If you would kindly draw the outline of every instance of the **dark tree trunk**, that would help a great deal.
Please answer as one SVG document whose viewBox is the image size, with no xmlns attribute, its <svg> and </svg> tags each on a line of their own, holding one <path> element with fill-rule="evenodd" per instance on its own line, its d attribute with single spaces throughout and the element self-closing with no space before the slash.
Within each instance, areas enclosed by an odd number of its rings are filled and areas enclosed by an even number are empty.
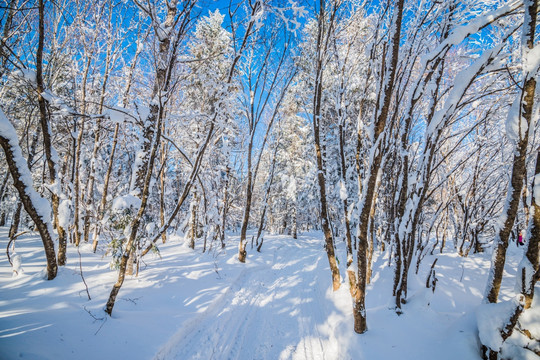
<svg viewBox="0 0 540 360">
<path fill-rule="evenodd" d="M 4 199 L 8 181 L 9 177 L 9 171 L 7 171 L 2 182 L 2 186 L 0 188 L 0 204 L 2 203 Z M 2 224 L 1 226 L 3 226 Z"/>
<path fill-rule="evenodd" d="M 373 141 L 377 148 L 373 149 L 374 152 L 373 161 L 369 167 L 368 180 L 366 189 L 364 189 L 363 204 L 360 212 L 360 216 L 357 257 L 358 275 L 357 288 L 353 302 L 354 330 L 358 333 L 363 333 L 367 331 L 367 327 L 365 303 L 365 298 L 367 271 L 368 230 L 371 211 L 375 197 L 377 178 L 379 173 L 382 160 L 383 134 L 387 123 L 391 100 L 393 92 L 399 52 L 402 16 L 403 14 L 404 0 L 398 0 L 395 10 L 394 27 L 392 41 L 392 48 L 387 66 L 387 70 L 384 75 L 388 77 L 388 81 L 383 82 L 385 87 L 382 90 L 382 100 L 377 108 Z"/>
<path fill-rule="evenodd" d="M 161 164 L 162 170 L 159 177 L 160 181 L 160 227 L 163 227 L 165 223 L 165 193 L 166 189 L 165 182 L 165 167 L 167 160 L 167 151 L 165 145 L 162 145 Z M 162 235 L 162 243 L 165 244 L 167 240 L 167 236 L 164 232 Z"/>
<path fill-rule="evenodd" d="M 25 210 L 30 216 L 34 222 L 41 236 L 45 251 L 47 262 L 47 274 L 48 280 L 55 279 L 57 272 L 57 266 L 52 229 L 48 223 L 48 219 L 42 218 L 41 214 L 43 209 L 39 208 L 35 201 L 45 201 L 33 189 L 31 184 L 24 183 L 23 179 L 31 179 L 31 175 L 27 165 L 24 162 L 21 149 L 17 139 L 15 130 L 0 109 L 0 120 L 4 121 L 11 126 L 11 133 L 7 138 L 5 133 L 0 134 L 0 144 L 4 150 L 8 167 L 13 179 L 13 183 L 19 194 L 19 198 L 24 206 Z"/>
<path fill-rule="evenodd" d="M 323 0 L 321 0 L 319 6 L 317 45 L 317 55 L 315 67 L 315 92 L 313 100 L 313 120 L 314 140 L 317 169 L 317 178 L 319 187 L 319 191 L 321 214 L 321 225 L 325 239 L 325 246 L 332 276 L 332 283 L 334 292 L 339 289 L 341 281 L 340 274 L 336 259 L 334 248 L 334 241 L 329 220 L 326 192 L 326 187 L 325 170 L 323 164 L 323 157 L 320 136 L 320 128 L 322 101 L 322 90 L 324 70 L 324 66 L 323 62 L 330 33 L 330 29 L 326 29 L 326 34 L 324 30 L 325 16 L 325 5 Z M 323 40 L 326 35 L 327 41 Z"/>
<path fill-rule="evenodd" d="M 5 47 L 5 40 L 9 38 L 9 33 L 12 29 L 13 19 L 16 12 L 17 11 L 16 0 L 11 0 L 8 2 L 6 1 L 8 11 L 5 19 L 2 34 L 3 32 L 3 40 L 0 44 L 0 78 L 3 78 L 5 72 L 9 69 L 7 65 L 9 61 L 10 57 L 9 50 Z"/>
<path fill-rule="evenodd" d="M 196 248 L 195 247 L 195 240 L 197 237 L 197 232 L 198 222 L 197 218 L 198 204 L 198 200 L 197 193 L 195 190 L 193 193 L 191 208 L 190 232 L 190 238 L 189 247 L 192 249 Z"/>
<path fill-rule="evenodd" d="M 22 208 L 23 204 L 19 201 L 15 212 L 13 218 L 9 233 L 9 238 L 12 239 L 17 234 L 19 226 Z M 27 160 L 28 168 L 31 172 L 33 165 L 33 161 L 36 151 L 38 140 L 40 133 L 41 128 L 39 126 L 33 136 Z"/>
<path fill-rule="evenodd" d="M 226 226 L 227 212 L 229 204 L 229 188 L 230 172 L 230 168 L 231 167 L 227 166 L 226 171 L 226 175 L 224 187 L 223 205 L 221 217 L 221 232 L 220 236 L 221 246 L 223 250 L 226 246 L 225 241 L 225 234 Z"/>
<path fill-rule="evenodd" d="M 519 129 L 514 154 L 511 178 L 504 208 L 506 213 L 504 222 L 498 231 L 495 238 L 491 268 L 485 293 L 485 301 L 492 303 L 497 302 L 503 275 L 504 266 L 506 258 L 506 250 L 508 246 L 509 236 L 516 218 L 526 170 L 526 160 L 529 132 L 529 127 L 531 126 L 532 112 L 534 104 L 534 98 L 536 86 L 536 81 L 534 74 L 524 73 L 524 85 L 519 95 L 520 97 L 519 117 L 525 119 L 527 124 L 527 129 Z M 525 16 L 523 38 L 527 43 L 522 45 L 524 48 L 533 49 L 534 45 L 536 21 L 538 8 L 538 0 L 529 1 L 529 5 L 525 10 Z"/>
<path fill-rule="evenodd" d="M 293 239 L 297 239 L 298 237 L 298 228 L 297 209 L 297 204 L 296 199 L 291 210 L 291 237 L 292 235 Z"/>
<path fill-rule="evenodd" d="M 170 38 L 165 38 L 160 41 L 153 95 L 153 100 L 149 107 L 149 113 L 146 119 L 143 131 L 143 138 L 148 140 L 141 144 L 142 157 L 140 166 L 134 169 L 134 176 L 132 188 L 141 199 L 141 204 L 137 213 L 130 224 L 128 241 L 121 259 L 118 278 L 110 294 L 105 311 L 111 316 L 118 293 L 122 286 L 129 266 L 128 262 L 133 256 L 133 251 L 137 246 L 137 234 L 142 221 L 147 205 L 153 168 L 160 142 L 164 107 L 162 98 L 168 90 L 175 62 L 176 50 L 181 33 L 177 33 L 176 43 L 170 51 Z M 163 26 L 168 27 L 174 27 L 177 10 L 176 3 L 168 3 L 166 20 Z M 180 27 L 179 32 L 183 32 L 190 19 L 190 12 L 194 5 L 189 1 L 185 6 L 183 23 Z"/>
<path fill-rule="evenodd" d="M 17 204 L 17 207 L 15 213 L 14 212 L 12 223 L 10 227 L 9 234 L 9 238 L 12 239 L 17 234 L 20 222 L 21 213 L 23 204 L 20 200 Z"/>
<path fill-rule="evenodd" d="M 346 266 L 349 267 L 353 260 L 352 243 L 352 239 L 350 222 L 348 210 L 348 200 L 349 199 L 345 198 L 341 200 L 343 204 L 345 231 L 346 238 L 347 260 Z M 339 138 L 340 156 L 341 176 L 342 186 L 346 187 L 346 175 L 347 167 L 346 169 L 345 148 L 345 140 L 344 127 L 342 123 L 340 123 L 339 128 Z M 351 276 L 352 271 L 347 271 Z"/>
<path fill-rule="evenodd" d="M 522 261 L 520 267 L 518 267 L 518 275 L 521 280 L 521 284 L 517 284 L 521 287 L 521 292 L 525 298 L 525 303 L 524 308 L 527 309 L 531 307 L 534 295 L 534 288 L 537 280 L 534 275 L 538 273 L 540 267 L 539 258 L 540 228 L 540 199 L 535 198 L 535 194 L 533 190 L 532 203 L 530 209 L 531 210 L 529 219 L 530 223 L 526 241 L 524 257 L 527 261 Z M 535 183 L 540 184 L 540 151 L 538 151 L 536 161 L 535 176 L 533 177 L 532 186 L 534 190 Z M 530 269 L 525 266 L 526 262 L 530 263 Z"/>
<path fill-rule="evenodd" d="M 52 136 L 47 112 L 45 100 L 42 95 L 45 89 L 43 81 L 43 60 L 44 36 L 44 4 L 43 0 L 39 0 L 38 7 L 39 11 L 38 40 L 38 46 L 36 54 L 36 76 L 37 94 L 40 117 L 40 122 L 43 134 L 43 146 L 46 157 L 47 167 L 48 165 L 50 183 L 53 184 L 57 181 L 56 166 L 53 157 Z M 65 265 L 66 257 L 66 248 L 67 244 L 65 231 L 58 222 L 59 195 L 54 191 L 51 196 L 52 198 L 52 207 L 54 219 L 54 224 L 57 230 L 59 243 L 58 256 L 58 263 L 60 266 Z"/>
<path fill-rule="evenodd" d="M 100 224 L 105 214 L 105 209 L 107 200 L 108 190 L 111 175 L 114 162 L 114 158 L 118 141 L 119 127 L 120 123 L 116 123 L 115 126 L 110 155 L 104 181 L 102 197 L 98 208 L 97 215 L 96 225 L 94 229 L 92 250 L 93 249 L 94 254 L 96 252 L 101 229 Z M 126 87 L 123 94 L 123 99 L 122 103 L 124 108 L 126 108 L 128 104 L 129 95 L 133 80 L 134 73 L 138 57 L 141 51 L 138 47 L 130 67 Z"/>
<path fill-rule="evenodd" d="M 243 263 L 245 263 L 247 255 L 247 251 L 246 249 L 247 243 L 246 239 L 250 213 L 251 209 L 253 190 L 252 177 L 251 165 L 252 167 L 251 161 L 252 143 L 250 142 L 248 153 L 248 169 L 246 191 L 246 201 L 244 209 L 241 231 L 241 235 L 240 239 L 239 248 L 238 260 Z"/>
</svg>

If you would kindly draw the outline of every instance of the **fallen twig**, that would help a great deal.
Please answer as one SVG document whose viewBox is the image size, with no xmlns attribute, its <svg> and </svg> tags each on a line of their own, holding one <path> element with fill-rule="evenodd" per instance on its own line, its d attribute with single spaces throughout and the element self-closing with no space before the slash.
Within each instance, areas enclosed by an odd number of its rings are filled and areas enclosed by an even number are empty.
<svg viewBox="0 0 540 360">
<path fill-rule="evenodd" d="M 88 298 L 88 300 L 91 300 L 91 295 L 90 297 L 89 289 L 84 277 L 82 267 L 82 260 L 80 250 L 78 246 L 77 245 L 77 249 L 79 257 L 80 274 L 83 282 L 85 286 Z"/>
<path fill-rule="evenodd" d="M 84 306 L 83 305 L 84 310 L 94 319 L 94 324 L 96 321 L 100 321 L 102 322 L 100 326 L 96 332 L 93 334 L 96 335 L 98 333 L 106 322 L 107 321 L 107 317 L 97 317 L 89 310 Z"/>
</svg>

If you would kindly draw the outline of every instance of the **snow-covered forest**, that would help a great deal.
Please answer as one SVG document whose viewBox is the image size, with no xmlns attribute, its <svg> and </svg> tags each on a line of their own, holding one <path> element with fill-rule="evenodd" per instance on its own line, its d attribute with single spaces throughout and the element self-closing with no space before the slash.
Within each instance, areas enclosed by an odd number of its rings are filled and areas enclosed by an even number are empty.
<svg viewBox="0 0 540 360">
<path fill-rule="evenodd" d="M 540 359 L 540 301 L 538 296 L 540 221 L 540 39 L 539 0 L 83 0 L 0 0 L 0 244 L 6 253 L 0 257 L 0 359 L 101 359 Z"/>
</svg>

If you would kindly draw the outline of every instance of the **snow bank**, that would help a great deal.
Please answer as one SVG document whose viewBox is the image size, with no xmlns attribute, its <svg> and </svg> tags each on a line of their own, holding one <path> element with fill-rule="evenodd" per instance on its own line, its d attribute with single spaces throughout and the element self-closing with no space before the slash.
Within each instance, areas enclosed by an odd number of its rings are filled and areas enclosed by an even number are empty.
<svg viewBox="0 0 540 360">
<path fill-rule="evenodd" d="M 535 74 L 538 70 L 540 66 L 540 45 L 536 45 L 533 49 L 526 49 L 528 50 L 525 55 L 523 61 L 523 70 L 528 73 L 531 74 Z"/>
<path fill-rule="evenodd" d="M 540 339 L 540 310 L 538 306 L 537 307 L 533 307 L 525 311 L 520 317 L 520 323 L 522 327 L 528 330 L 531 334 L 531 336 L 537 339 Z"/>
<path fill-rule="evenodd" d="M 196 243 L 196 251 L 181 246 L 182 235 L 170 235 L 166 244 L 160 244 L 160 256 L 148 255 L 138 277 L 127 277 L 118 298 L 112 318 L 106 317 L 103 307 L 117 278 L 116 272 L 110 269 L 104 246 L 93 253 L 90 244 L 80 244 L 81 262 L 76 247 L 68 246 L 68 259 L 75 259 L 59 269 L 58 277 L 51 283 L 41 277 L 45 257 L 36 235 L 24 235 L 17 239 L 17 251 L 24 263 L 24 272 L 15 278 L 6 257 L 0 257 L 0 315 L 3 327 L 0 336 L 0 359 L 70 359 L 89 360 L 105 358 L 147 359 L 221 359 L 230 358 L 253 359 L 395 359 L 480 360 L 477 321 L 472 310 L 480 303 L 490 261 L 489 253 L 475 254 L 463 258 L 452 252 L 438 254 L 437 271 L 439 281 L 435 293 L 425 287 L 425 279 L 433 261 L 430 255 L 421 263 L 418 275 L 411 273 L 409 284 L 410 301 L 405 305 L 401 317 L 395 314 L 391 293 L 394 271 L 388 264 L 388 255 L 375 251 L 373 259 L 373 276 L 366 295 L 366 307 L 369 331 L 359 336 L 353 330 L 351 297 L 346 283 L 336 292 L 332 291 L 331 280 L 322 233 L 301 234 L 296 241 L 285 235 L 266 235 L 262 253 L 250 251 L 246 265 L 237 261 L 238 234 L 227 234 L 227 248 L 216 247 L 210 252 L 200 254 L 201 243 Z M 509 251 L 506 270 L 515 269 L 522 256 L 522 250 L 513 246 Z M 503 282 L 500 296 L 506 300 L 512 291 L 515 279 Z M 128 195 L 114 200 L 120 208 L 137 201 Z M 530 313 L 527 328 L 539 327 L 540 315 Z M 81 267 L 92 298 L 88 301 L 80 275 Z M 346 259 L 345 246 L 338 246 L 335 254 L 341 259 Z M 6 241 L 8 228 L 0 226 L 0 242 Z M 508 351 L 519 352 L 515 341 Z M 427 295 L 431 295 L 429 309 L 425 306 Z M 345 261 L 341 261 L 339 270 L 345 270 Z M 105 235 L 99 242 L 108 242 Z"/>
<path fill-rule="evenodd" d="M 519 346 L 512 345 L 510 346 L 504 346 L 501 352 L 501 357 L 505 359 L 509 359 L 530 360 L 537 360 L 540 358 L 532 352 Z"/>
<path fill-rule="evenodd" d="M 503 344 L 503 340 L 501 333 L 518 306 L 523 303 L 523 296 L 518 294 L 514 299 L 494 304 L 484 304 L 479 307 L 476 312 L 476 316 L 478 325 L 479 335 L 482 344 L 495 351 L 499 351 Z"/>
<path fill-rule="evenodd" d="M 540 343 L 536 339 L 540 339 L 540 299 L 535 297 L 531 308 L 526 310 L 520 315 L 519 322 L 519 327 L 524 330 L 528 331 L 533 339 L 530 338 L 521 331 L 514 331 L 511 337 L 506 340 L 501 349 L 501 357 L 505 359 L 536 360 L 540 359 L 533 351 L 540 352 Z"/>
</svg>

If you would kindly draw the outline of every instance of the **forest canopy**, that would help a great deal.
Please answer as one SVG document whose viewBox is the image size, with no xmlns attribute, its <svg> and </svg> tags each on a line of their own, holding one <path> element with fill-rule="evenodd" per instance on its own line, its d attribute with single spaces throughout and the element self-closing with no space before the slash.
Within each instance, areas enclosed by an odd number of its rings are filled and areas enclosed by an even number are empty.
<svg viewBox="0 0 540 360">
<path fill-rule="evenodd" d="M 264 251 L 264 234 L 289 234 L 294 240 L 305 231 L 322 231 L 329 268 L 327 283 L 335 290 L 346 285 L 350 291 L 355 333 L 367 332 L 365 296 L 372 277 L 373 253 L 386 253 L 394 273 L 391 302 L 399 315 L 408 302 L 409 274 L 416 272 L 426 256 L 451 251 L 461 257 L 492 250 L 493 255 L 483 302 L 502 305 L 494 311 L 509 313 L 494 342 L 478 317 L 483 357 L 495 360 L 517 326 L 520 314 L 531 307 L 539 271 L 540 206 L 539 95 L 537 79 L 540 66 L 538 0 L 392 1 L 348 0 L 291 1 L 251 0 L 210 1 L 6 0 L 0 2 L 0 164 L 0 225 L 10 227 L 6 254 L 23 231 L 38 230 L 46 256 L 49 281 L 67 261 L 65 249 L 91 242 L 93 253 L 102 252 L 118 275 L 105 308 L 110 316 L 127 275 L 137 274 L 146 253 L 158 253 L 171 234 L 181 234 L 190 248 L 205 251 L 238 246 L 238 262 L 245 263 L 250 251 Z M 517 271 L 515 301 L 499 303 L 499 295 L 508 244 L 524 240 L 524 256 Z M 425 285 L 436 291 L 435 262 L 432 277 Z M 231 233 L 240 234 L 236 244 L 227 241 Z M 347 259 L 339 259 L 339 249 L 344 249 Z"/>
</svg>

